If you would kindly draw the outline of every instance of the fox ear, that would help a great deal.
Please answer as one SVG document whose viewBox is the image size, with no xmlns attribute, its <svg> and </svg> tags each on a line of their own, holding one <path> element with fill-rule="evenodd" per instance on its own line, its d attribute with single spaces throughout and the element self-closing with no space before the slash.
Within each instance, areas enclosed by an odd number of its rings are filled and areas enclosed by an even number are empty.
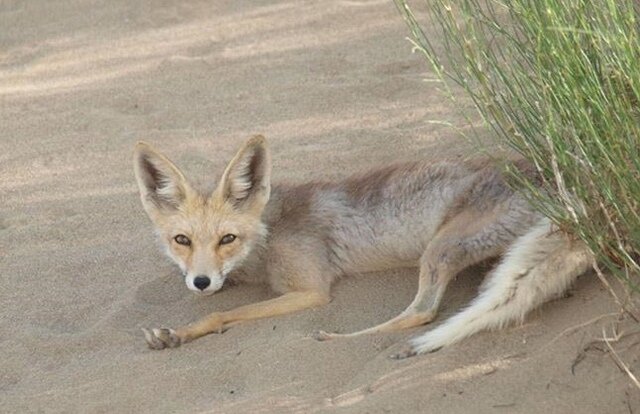
<svg viewBox="0 0 640 414">
<path fill-rule="evenodd" d="M 270 183 L 271 165 L 270 156 L 265 138 L 261 134 L 251 138 L 238 152 L 226 168 L 215 196 L 222 197 L 223 201 L 231 203 L 234 207 L 246 209 L 262 209 L 269 199 L 270 193 Z"/>
<path fill-rule="evenodd" d="M 134 169 L 140 192 L 141 199 L 146 211 L 151 215 L 158 210 L 162 210 L 169 211 L 178 209 L 185 198 L 188 190 L 188 184 L 184 176 L 180 171 L 169 159 L 157 152 L 148 144 L 140 141 L 135 147 L 134 156 Z"/>
</svg>

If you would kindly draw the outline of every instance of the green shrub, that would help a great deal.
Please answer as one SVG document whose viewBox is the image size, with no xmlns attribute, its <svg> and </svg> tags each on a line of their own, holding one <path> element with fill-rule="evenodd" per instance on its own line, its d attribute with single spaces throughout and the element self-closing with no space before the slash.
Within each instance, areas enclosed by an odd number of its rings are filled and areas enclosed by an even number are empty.
<svg viewBox="0 0 640 414">
<path fill-rule="evenodd" d="M 445 44 L 436 45 L 431 42 L 405 0 L 396 0 L 396 4 L 409 25 L 416 48 L 425 54 L 440 77 L 447 82 L 453 81 L 463 87 L 483 117 L 495 129 L 500 141 L 535 164 L 543 179 L 542 187 L 535 186 L 512 169 L 508 171 L 533 204 L 563 229 L 587 243 L 604 266 L 634 289 L 638 289 L 640 240 L 640 125 L 638 116 L 640 97 L 640 34 L 634 0 L 516 0 L 512 1 L 472 0 L 429 0 L 430 16 L 429 27 L 441 30 Z"/>
</svg>

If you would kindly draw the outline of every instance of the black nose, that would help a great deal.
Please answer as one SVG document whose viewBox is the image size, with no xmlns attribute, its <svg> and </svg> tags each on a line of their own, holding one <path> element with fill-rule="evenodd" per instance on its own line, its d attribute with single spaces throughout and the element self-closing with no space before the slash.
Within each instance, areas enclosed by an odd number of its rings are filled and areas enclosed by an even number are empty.
<svg viewBox="0 0 640 414">
<path fill-rule="evenodd" d="M 210 280 L 208 277 L 204 276 L 197 276 L 194 280 L 194 284 L 199 290 L 203 290 L 207 288 L 210 284 Z"/>
</svg>

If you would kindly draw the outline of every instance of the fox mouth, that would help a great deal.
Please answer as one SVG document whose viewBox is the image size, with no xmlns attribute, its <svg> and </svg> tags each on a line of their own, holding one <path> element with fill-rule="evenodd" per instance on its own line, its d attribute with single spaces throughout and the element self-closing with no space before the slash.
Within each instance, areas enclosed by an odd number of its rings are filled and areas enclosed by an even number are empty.
<svg viewBox="0 0 640 414">
<path fill-rule="evenodd" d="M 190 289 L 192 288 L 188 289 L 198 296 L 206 297 L 207 296 L 211 296 L 216 293 L 222 290 L 222 286 L 221 288 L 215 290 L 211 289 L 200 290 Z"/>
<path fill-rule="evenodd" d="M 222 288 L 218 290 L 204 291 L 196 291 L 192 290 L 193 293 L 197 296 L 202 297 L 206 297 L 211 296 L 220 291 Z"/>
</svg>

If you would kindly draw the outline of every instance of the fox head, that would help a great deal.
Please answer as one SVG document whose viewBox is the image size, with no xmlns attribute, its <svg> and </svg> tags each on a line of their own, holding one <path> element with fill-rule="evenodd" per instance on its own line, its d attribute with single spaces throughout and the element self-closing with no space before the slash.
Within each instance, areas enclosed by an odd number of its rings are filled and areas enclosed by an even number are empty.
<svg viewBox="0 0 640 414">
<path fill-rule="evenodd" d="M 182 269 L 188 289 L 201 294 L 212 294 L 221 288 L 228 274 L 246 259 L 252 250 L 266 235 L 266 228 L 261 220 L 262 212 L 269 199 L 271 163 L 265 139 L 261 136 L 255 136 L 242 147 L 227 166 L 217 187 L 210 195 L 200 193 L 193 188 L 179 169 L 167 158 L 156 151 L 148 144 L 141 142 L 136 145 L 134 153 L 134 169 L 144 209 L 156 226 L 158 234 L 168 256 Z"/>
</svg>

